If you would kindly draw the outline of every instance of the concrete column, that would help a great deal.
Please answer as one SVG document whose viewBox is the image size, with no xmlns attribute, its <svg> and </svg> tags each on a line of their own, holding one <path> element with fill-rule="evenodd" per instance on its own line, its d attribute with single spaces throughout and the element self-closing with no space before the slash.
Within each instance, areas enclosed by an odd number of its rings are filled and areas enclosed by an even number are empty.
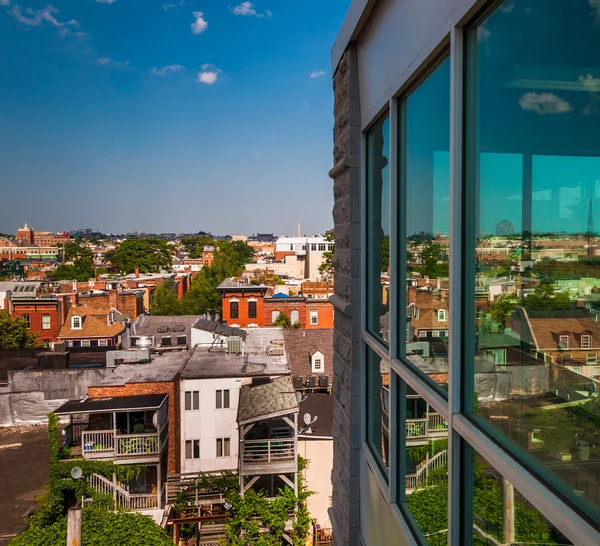
<svg viewBox="0 0 600 546">
<path fill-rule="evenodd" d="M 81 546 L 81 531 L 82 509 L 78 504 L 77 506 L 68 509 L 67 534 L 67 546 Z"/>
<path fill-rule="evenodd" d="M 514 486 L 504 478 L 502 478 L 503 490 L 503 542 L 508 545 L 512 544 L 515 539 L 514 501 Z"/>
</svg>

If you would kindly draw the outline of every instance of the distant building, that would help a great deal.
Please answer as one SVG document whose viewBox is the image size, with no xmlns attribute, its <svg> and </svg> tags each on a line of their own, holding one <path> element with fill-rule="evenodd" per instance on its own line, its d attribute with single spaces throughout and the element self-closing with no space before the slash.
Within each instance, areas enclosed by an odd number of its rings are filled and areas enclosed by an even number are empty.
<svg viewBox="0 0 600 546">
<path fill-rule="evenodd" d="M 496 235 L 503 236 L 510 235 L 514 234 L 514 224 L 508 220 L 503 220 L 497 224 L 496 229 Z"/>
<path fill-rule="evenodd" d="M 110 309 L 98 309 L 85 305 L 72 305 L 67 314 L 66 319 L 59 332 L 59 339 L 65 342 L 68 347 L 80 347 L 119 346 L 121 342 L 121 335 L 125 329 L 125 324 L 115 321 L 115 312 Z"/>
<path fill-rule="evenodd" d="M 62 244 L 69 241 L 69 234 L 66 232 L 37 232 L 25 223 L 23 227 L 18 229 L 16 233 L 16 240 L 42 247 L 49 247 Z"/>
<path fill-rule="evenodd" d="M 202 252 L 202 262 L 204 266 L 211 266 L 214 260 L 214 247 L 212 246 L 204 246 Z"/>
</svg>

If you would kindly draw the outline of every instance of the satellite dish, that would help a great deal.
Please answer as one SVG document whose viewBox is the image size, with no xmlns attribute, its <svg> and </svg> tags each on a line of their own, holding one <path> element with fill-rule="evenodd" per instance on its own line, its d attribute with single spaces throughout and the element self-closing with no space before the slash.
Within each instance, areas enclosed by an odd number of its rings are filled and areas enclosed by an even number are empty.
<svg viewBox="0 0 600 546">
<path fill-rule="evenodd" d="M 311 424 L 311 420 L 312 420 L 311 416 L 309 413 L 305 413 L 303 417 L 303 422 L 304 420 L 305 425 L 308 425 L 307 426 Z"/>
<path fill-rule="evenodd" d="M 76 466 L 71 469 L 71 477 L 76 480 L 81 478 L 83 474 L 83 472 L 81 468 L 77 466 Z"/>
</svg>

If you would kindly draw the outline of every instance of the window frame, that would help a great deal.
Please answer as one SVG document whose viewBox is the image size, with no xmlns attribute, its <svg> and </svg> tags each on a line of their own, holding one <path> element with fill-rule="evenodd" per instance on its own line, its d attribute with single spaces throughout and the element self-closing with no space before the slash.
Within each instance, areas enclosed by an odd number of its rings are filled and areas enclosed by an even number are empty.
<svg viewBox="0 0 600 546">
<path fill-rule="evenodd" d="M 52 329 L 51 320 L 51 315 L 49 314 L 42 314 L 41 317 L 41 329 L 44 330 L 50 330 Z"/>
<path fill-rule="evenodd" d="M 31 315 L 29 314 L 23 314 L 19 317 L 22 319 L 26 322 L 27 325 L 27 329 L 31 329 Z"/>
<path fill-rule="evenodd" d="M 248 302 L 248 318 L 251 319 L 257 318 L 257 303 L 258 303 L 256 299 L 249 299 Z"/>
<path fill-rule="evenodd" d="M 239 319 L 239 300 L 229 300 L 229 317 L 232 319 Z"/>
<path fill-rule="evenodd" d="M 318 320 L 318 309 L 310 309 L 309 311 L 309 315 L 310 325 L 318 325 L 319 321 Z"/>
</svg>

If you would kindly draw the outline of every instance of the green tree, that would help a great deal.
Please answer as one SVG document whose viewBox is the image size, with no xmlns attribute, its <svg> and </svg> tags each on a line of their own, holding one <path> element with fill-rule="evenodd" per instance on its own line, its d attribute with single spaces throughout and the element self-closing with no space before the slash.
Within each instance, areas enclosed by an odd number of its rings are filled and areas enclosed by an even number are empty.
<svg viewBox="0 0 600 546">
<path fill-rule="evenodd" d="M 293 327 L 290 319 L 288 315 L 282 312 L 279 313 L 279 314 L 273 322 L 272 325 L 276 327 L 289 328 Z"/>
<path fill-rule="evenodd" d="M 528 310 L 562 310 L 569 309 L 571 306 L 570 296 L 568 292 L 555 292 L 554 284 L 542 284 L 535 288 L 533 293 L 523 298 L 523 307 Z"/>
<path fill-rule="evenodd" d="M 509 295 L 505 295 L 497 298 L 490 308 L 490 312 L 491 318 L 498 322 L 503 329 L 507 327 L 513 310 L 517 302 Z"/>
<path fill-rule="evenodd" d="M 61 249 L 62 259 L 64 261 L 73 261 L 79 259 L 86 259 L 91 262 L 93 259 L 93 253 L 88 247 L 83 245 L 77 241 L 70 241 L 63 244 L 57 244 L 53 246 L 57 247 Z"/>
<path fill-rule="evenodd" d="M 151 308 L 151 315 L 161 315 L 165 316 L 180 315 L 182 310 L 180 301 L 178 299 L 174 283 L 171 279 L 165 281 L 164 286 L 158 286 L 155 290 Z"/>
<path fill-rule="evenodd" d="M 52 276 L 55 280 L 76 280 L 80 282 L 85 282 L 95 277 L 95 270 L 91 259 L 85 258 L 79 258 L 75 260 L 73 264 L 61 264 L 53 271 Z"/>
<path fill-rule="evenodd" d="M 439 244 L 429 240 L 424 245 L 421 251 L 422 267 L 414 269 L 422 273 L 423 276 L 427 276 L 431 278 L 445 277 L 449 277 L 449 266 L 446 256 L 442 254 L 442 246 Z"/>
<path fill-rule="evenodd" d="M 138 266 L 140 273 L 158 272 L 162 269 L 170 267 L 172 263 L 172 255 L 167 240 L 154 237 L 141 239 L 137 238 L 133 239 L 127 239 L 120 244 L 115 250 L 107 252 L 106 259 L 118 267 L 121 272 L 128 273 L 133 273 Z"/>
<path fill-rule="evenodd" d="M 190 258 L 197 259 L 202 257 L 202 251 L 205 246 L 214 246 L 215 242 L 212 237 L 203 235 L 199 235 L 199 236 L 183 238 L 180 241 L 185 251 L 189 253 Z"/>
<path fill-rule="evenodd" d="M 242 241 L 219 241 L 214 251 L 214 259 L 212 265 L 203 267 L 192 282 L 190 289 L 186 294 L 182 303 L 182 313 L 194 315 L 202 314 L 211 309 L 216 310 L 221 308 L 221 296 L 218 290 L 219 284 L 228 278 L 237 276 L 251 257 L 246 247 L 251 248 Z"/>
<path fill-rule="evenodd" d="M 330 278 L 334 273 L 333 261 L 334 251 L 327 251 L 323 253 L 323 261 L 318 270 L 321 275 L 326 278 Z M 334 241 L 334 232 L 330 230 L 326 232 L 325 236 L 325 240 L 331 243 L 335 242 Z"/>
<path fill-rule="evenodd" d="M 18 349 L 29 348 L 38 346 L 38 335 L 30 331 L 27 322 L 23 319 L 18 317 L 12 318 L 9 313 L 4 311 L 0 313 L 0 349 Z"/>
<path fill-rule="evenodd" d="M 381 270 L 383 272 L 387 272 L 389 265 L 389 258 L 390 240 L 389 236 L 385 236 L 382 241 L 381 246 L 381 257 L 382 261 Z"/>
</svg>

